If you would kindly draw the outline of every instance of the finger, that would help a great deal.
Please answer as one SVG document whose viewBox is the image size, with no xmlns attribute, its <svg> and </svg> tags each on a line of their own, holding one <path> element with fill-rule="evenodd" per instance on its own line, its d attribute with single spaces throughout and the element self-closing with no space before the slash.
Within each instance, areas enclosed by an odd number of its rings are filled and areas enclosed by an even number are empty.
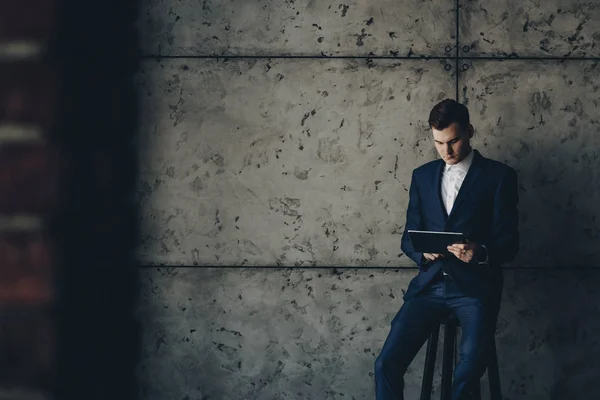
<svg viewBox="0 0 600 400">
<path fill-rule="evenodd" d="M 459 258 L 460 258 L 460 251 L 459 251 L 455 249 L 449 248 L 449 251 L 454 255 Z"/>
<path fill-rule="evenodd" d="M 460 260 L 464 262 L 467 256 L 466 250 L 464 253 L 464 249 L 462 249 L 453 251 L 451 252 Z"/>
<path fill-rule="evenodd" d="M 463 251 L 464 249 L 461 248 L 456 246 L 449 246 L 448 249 L 449 251 L 459 253 Z"/>
</svg>

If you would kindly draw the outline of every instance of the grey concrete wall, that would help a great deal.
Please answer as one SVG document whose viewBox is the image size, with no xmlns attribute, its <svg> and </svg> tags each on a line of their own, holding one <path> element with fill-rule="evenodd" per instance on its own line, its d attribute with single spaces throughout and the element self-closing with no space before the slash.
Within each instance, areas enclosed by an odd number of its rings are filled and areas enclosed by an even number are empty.
<svg viewBox="0 0 600 400">
<path fill-rule="evenodd" d="M 204 54 L 239 55 L 296 55 L 301 54 L 354 55 L 372 52 L 379 55 L 409 55 L 446 55 L 445 46 L 454 46 L 456 27 L 453 1 L 389 0 L 366 1 L 361 0 L 326 1 L 306 0 L 294 0 L 170 1 L 148 0 L 142 14 L 140 27 L 143 38 L 143 49 L 146 54 L 154 54 L 183 56 Z"/>
<path fill-rule="evenodd" d="M 460 1 L 444 0 L 422 1 L 314 1 L 308 0 L 146 1 L 139 23 L 145 56 L 136 82 L 142 95 L 139 196 L 142 230 L 139 257 L 142 265 L 169 266 L 143 269 L 140 311 L 145 333 L 140 379 L 145 399 L 238 399 L 373 398 L 372 365 L 414 270 L 359 269 L 335 273 L 318 267 L 413 267 L 399 247 L 412 169 L 436 156 L 426 122 L 430 108 L 441 98 L 457 96 L 470 107 L 476 134 L 474 145 L 486 156 L 506 162 L 519 171 L 522 251 L 509 270 L 497 335 L 502 384 L 506 399 L 597 398 L 598 344 L 594 338 L 600 265 L 599 176 L 599 65 L 600 3 L 572 0 Z M 407 377 L 407 395 L 416 396 L 423 359 L 420 353 Z M 412 57 L 408 59 L 353 59 L 366 55 Z M 282 269 L 218 268 L 223 267 L 278 266 Z M 336 59 L 294 58 L 294 56 L 340 56 Z M 228 55 L 234 58 L 203 58 L 212 55 Z"/>
<path fill-rule="evenodd" d="M 393 271 L 355 270 L 336 271 L 313 268 L 278 270 L 261 269 L 173 268 L 149 268 L 143 275 L 139 315 L 144 323 L 143 361 L 139 370 L 143 398 L 149 400 L 178 399 L 374 399 L 373 362 L 387 335 L 390 322 L 402 303 L 402 294 L 415 272 L 408 270 Z M 600 308 L 597 299 L 600 294 L 600 271 L 588 271 L 575 274 L 567 270 L 525 271 L 511 270 L 506 272 L 506 285 L 496 333 L 503 398 L 536 400 L 597 398 L 597 379 L 600 366 L 600 344 L 596 336 L 600 328 Z M 406 375 L 406 399 L 418 399 L 425 355 L 423 348 Z M 434 398 L 439 398 L 440 353 L 437 358 Z M 487 391 L 487 375 L 482 380 L 485 400 L 489 398 Z"/>
<path fill-rule="evenodd" d="M 452 78 L 441 61 L 378 61 L 369 67 L 362 61 L 332 60 L 239 60 L 217 61 L 172 59 L 146 62 L 141 72 L 145 109 L 144 131 L 149 133 L 141 144 L 142 164 L 141 200 L 144 208 L 141 257 L 145 263 L 216 265 L 340 265 L 411 265 L 411 261 L 402 255 L 399 246 L 412 167 L 434 158 L 434 151 L 427 138 L 426 109 L 440 99 L 454 95 Z"/>
</svg>

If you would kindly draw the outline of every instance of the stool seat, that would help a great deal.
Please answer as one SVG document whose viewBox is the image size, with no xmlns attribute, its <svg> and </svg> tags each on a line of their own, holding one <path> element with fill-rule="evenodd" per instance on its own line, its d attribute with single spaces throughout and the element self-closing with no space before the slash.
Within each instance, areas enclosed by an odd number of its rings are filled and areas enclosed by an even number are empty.
<svg viewBox="0 0 600 400">
<path fill-rule="evenodd" d="M 455 363 L 455 356 L 457 348 L 456 335 L 457 337 L 457 329 L 460 325 L 459 319 L 453 312 L 445 315 L 433 331 L 428 339 L 426 353 L 420 400 L 430 400 L 432 388 L 440 325 L 444 325 L 444 341 L 442 365 L 441 400 L 450 400 L 451 396 L 451 391 L 453 370 Z M 491 400 L 502 400 L 495 339 L 491 343 L 490 355 L 487 366 Z M 473 400 L 481 400 L 481 391 L 479 381 L 471 393 Z"/>
</svg>

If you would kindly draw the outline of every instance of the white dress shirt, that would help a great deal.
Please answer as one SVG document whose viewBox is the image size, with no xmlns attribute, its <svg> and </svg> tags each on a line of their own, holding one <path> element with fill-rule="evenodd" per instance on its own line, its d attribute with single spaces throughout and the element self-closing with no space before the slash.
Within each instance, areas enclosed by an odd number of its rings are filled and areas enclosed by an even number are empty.
<svg viewBox="0 0 600 400">
<path fill-rule="evenodd" d="M 459 191 L 466 176 L 472 164 L 474 156 L 474 152 L 472 149 L 468 156 L 456 164 L 452 165 L 446 164 L 442 176 L 442 181 L 441 190 L 443 202 L 448 215 L 450 214 Z"/>
</svg>

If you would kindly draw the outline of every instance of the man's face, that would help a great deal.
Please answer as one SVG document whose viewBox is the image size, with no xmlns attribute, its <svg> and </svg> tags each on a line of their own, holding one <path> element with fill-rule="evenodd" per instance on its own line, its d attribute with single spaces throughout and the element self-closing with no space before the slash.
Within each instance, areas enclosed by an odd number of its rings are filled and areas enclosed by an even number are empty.
<svg viewBox="0 0 600 400">
<path fill-rule="evenodd" d="M 470 126 L 466 129 L 460 129 L 458 123 L 453 123 L 445 129 L 439 130 L 432 128 L 434 142 L 436 149 L 441 157 L 447 164 L 452 165 L 457 164 L 467 156 L 469 155 L 471 148 L 470 139 L 473 135 L 472 127 Z"/>
</svg>

